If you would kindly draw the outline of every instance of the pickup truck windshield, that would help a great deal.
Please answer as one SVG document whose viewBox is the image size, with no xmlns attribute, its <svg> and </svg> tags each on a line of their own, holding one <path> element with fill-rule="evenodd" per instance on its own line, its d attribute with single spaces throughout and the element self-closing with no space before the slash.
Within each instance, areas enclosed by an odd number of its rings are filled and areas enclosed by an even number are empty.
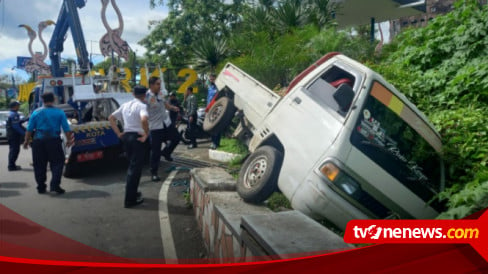
<svg viewBox="0 0 488 274">
<path fill-rule="evenodd" d="M 441 162 L 439 154 L 440 146 L 440 141 L 430 127 L 412 110 L 390 91 L 378 82 L 374 82 L 370 93 L 362 110 L 351 137 L 352 144 L 385 170 L 426 202 L 430 201 L 441 189 Z"/>
</svg>

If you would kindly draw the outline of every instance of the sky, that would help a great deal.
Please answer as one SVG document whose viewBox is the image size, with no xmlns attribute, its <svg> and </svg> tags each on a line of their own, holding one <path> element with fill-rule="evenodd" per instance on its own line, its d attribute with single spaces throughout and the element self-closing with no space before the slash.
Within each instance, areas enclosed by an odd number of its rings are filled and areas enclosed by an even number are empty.
<svg viewBox="0 0 488 274">
<path fill-rule="evenodd" d="M 19 69 L 11 70 L 16 64 L 16 56 L 29 56 L 27 31 L 23 28 L 19 28 L 18 25 L 25 24 L 30 26 L 37 31 L 37 26 L 39 22 L 50 19 L 56 22 L 63 0 L 0 0 L 0 74 L 13 74 L 17 77 L 26 78 L 26 73 Z M 167 9 L 162 7 L 149 8 L 149 0 L 117 0 L 116 3 L 122 14 L 124 21 L 124 29 L 122 37 L 139 56 L 145 54 L 145 48 L 136 43 L 142 39 L 150 33 L 148 26 L 149 20 L 163 20 L 167 15 Z M 93 63 L 102 62 L 104 58 L 100 55 L 99 40 L 106 32 L 101 20 L 101 11 L 102 5 L 100 0 L 87 0 L 84 8 L 78 10 L 88 52 L 93 54 Z M 61 58 L 71 58 L 76 60 L 76 55 L 70 31 L 64 44 L 64 50 Z M 107 19 L 110 25 L 114 29 L 118 27 L 118 22 L 114 8 L 110 4 L 107 9 Z M 55 26 L 48 26 L 43 32 L 43 37 L 48 45 Z M 37 37 L 33 44 L 33 51 L 43 51 L 43 46 Z M 49 61 L 49 56 L 45 61 Z"/>
</svg>

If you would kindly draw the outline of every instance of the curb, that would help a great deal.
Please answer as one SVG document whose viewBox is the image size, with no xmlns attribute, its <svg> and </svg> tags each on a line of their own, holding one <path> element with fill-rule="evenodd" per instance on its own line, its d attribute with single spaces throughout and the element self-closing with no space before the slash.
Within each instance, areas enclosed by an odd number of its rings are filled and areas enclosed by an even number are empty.
<svg viewBox="0 0 488 274">
<path fill-rule="evenodd" d="M 241 155 L 237 154 L 221 151 L 215 150 L 209 150 L 209 158 L 212 160 L 218 161 L 220 162 L 227 163 L 240 156 Z"/>
</svg>

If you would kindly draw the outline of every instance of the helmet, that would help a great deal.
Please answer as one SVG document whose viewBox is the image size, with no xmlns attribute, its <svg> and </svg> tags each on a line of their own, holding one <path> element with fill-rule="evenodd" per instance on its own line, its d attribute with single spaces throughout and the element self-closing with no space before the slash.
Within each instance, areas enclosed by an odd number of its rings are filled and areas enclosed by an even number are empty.
<svg viewBox="0 0 488 274">
<path fill-rule="evenodd" d="M 20 102 L 16 101 L 11 102 L 9 104 L 9 108 L 13 108 L 20 105 Z"/>
</svg>

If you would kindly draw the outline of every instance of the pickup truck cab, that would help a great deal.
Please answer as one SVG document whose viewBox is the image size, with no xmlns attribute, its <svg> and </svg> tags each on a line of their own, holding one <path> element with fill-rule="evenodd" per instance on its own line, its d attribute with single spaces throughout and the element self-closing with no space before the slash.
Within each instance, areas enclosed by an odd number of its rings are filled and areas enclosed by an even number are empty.
<svg viewBox="0 0 488 274">
<path fill-rule="evenodd" d="M 363 219 L 412 218 L 427 219 L 436 217 L 443 207 L 432 198 L 444 188 L 444 170 L 441 155 L 442 146 L 440 136 L 422 113 L 403 95 L 378 74 L 365 66 L 339 53 L 330 53 L 319 60 L 295 78 L 290 85 L 285 96 L 281 97 L 232 64 L 227 64 L 215 81 L 220 92 L 205 118 L 204 128 L 211 133 L 216 133 L 226 127 L 236 113 L 240 120 L 234 135 L 245 139 L 251 153 L 242 166 L 237 185 L 238 193 L 246 202 L 263 202 L 278 188 L 291 201 L 292 207 L 314 218 L 326 218 L 343 230 L 350 219 Z"/>
</svg>

